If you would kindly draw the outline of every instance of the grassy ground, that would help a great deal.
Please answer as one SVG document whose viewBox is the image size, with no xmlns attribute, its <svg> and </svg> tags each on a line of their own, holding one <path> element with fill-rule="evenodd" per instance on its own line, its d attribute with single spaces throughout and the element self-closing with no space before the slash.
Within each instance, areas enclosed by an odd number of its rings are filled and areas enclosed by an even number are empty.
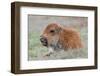
<svg viewBox="0 0 100 76">
<path fill-rule="evenodd" d="M 45 56 L 44 58 L 44 54 L 48 52 L 48 49 L 46 47 L 42 46 L 41 42 L 40 41 L 40 33 L 36 32 L 32 33 L 31 31 L 29 34 L 29 39 L 28 43 L 29 41 L 28 50 L 29 50 L 28 53 L 28 59 L 31 60 L 46 60 L 61 59 L 66 59 L 81 58 L 87 58 L 88 54 L 87 51 L 88 53 L 88 48 L 87 44 L 88 46 L 87 42 L 88 38 L 87 37 L 87 31 L 88 33 L 87 28 L 78 28 L 78 29 L 80 32 L 81 38 L 84 44 L 84 48 L 80 49 L 75 50 L 77 49 L 71 50 L 71 49 L 67 51 L 62 51 L 56 52 L 53 54 L 49 56 Z"/>
</svg>

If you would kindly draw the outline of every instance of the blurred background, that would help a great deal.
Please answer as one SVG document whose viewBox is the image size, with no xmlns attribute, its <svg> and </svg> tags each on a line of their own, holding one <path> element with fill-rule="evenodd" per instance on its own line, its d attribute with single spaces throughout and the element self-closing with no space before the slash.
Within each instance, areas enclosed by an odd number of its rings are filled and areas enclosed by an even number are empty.
<svg viewBox="0 0 100 76">
<path fill-rule="evenodd" d="M 73 17 L 69 16 L 55 16 L 39 15 L 33 15 L 29 14 L 28 17 L 28 60 L 47 60 L 62 59 L 66 59 L 81 58 L 87 58 L 88 56 L 88 18 L 86 17 L 77 17 L 71 16 Z M 45 27 L 49 24 L 51 23 L 57 23 L 63 26 L 68 27 L 72 27 L 78 30 L 79 33 L 80 31 L 80 35 L 83 43 L 84 44 L 84 48 L 80 49 L 75 49 L 73 50 L 71 49 L 67 51 L 60 51 L 49 56 L 44 57 L 44 53 L 45 55 L 47 51 L 48 53 L 48 49 L 41 44 L 40 40 L 40 36 Z"/>
</svg>

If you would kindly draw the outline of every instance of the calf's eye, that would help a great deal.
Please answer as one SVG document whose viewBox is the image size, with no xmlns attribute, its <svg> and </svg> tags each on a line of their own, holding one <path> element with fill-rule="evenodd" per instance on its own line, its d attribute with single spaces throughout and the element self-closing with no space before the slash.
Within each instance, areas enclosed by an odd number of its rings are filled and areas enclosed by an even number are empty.
<svg viewBox="0 0 100 76">
<path fill-rule="evenodd" d="M 55 31 L 54 30 L 50 30 L 50 33 L 54 33 Z"/>
</svg>

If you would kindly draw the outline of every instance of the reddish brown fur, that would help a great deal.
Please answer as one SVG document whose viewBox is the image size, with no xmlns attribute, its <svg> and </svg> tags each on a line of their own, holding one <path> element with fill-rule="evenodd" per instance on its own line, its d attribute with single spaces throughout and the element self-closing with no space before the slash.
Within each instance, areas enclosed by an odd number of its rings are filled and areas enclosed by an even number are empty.
<svg viewBox="0 0 100 76">
<path fill-rule="evenodd" d="M 71 49 L 78 48 L 82 48 L 83 47 L 80 37 L 79 33 L 74 29 L 72 28 L 65 28 L 61 27 L 63 28 L 62 32 L 60 32 L 60 36 L 61 36 L 59 40 L 65 50 L 67 48 L 73 48 Z"/>
</svg>

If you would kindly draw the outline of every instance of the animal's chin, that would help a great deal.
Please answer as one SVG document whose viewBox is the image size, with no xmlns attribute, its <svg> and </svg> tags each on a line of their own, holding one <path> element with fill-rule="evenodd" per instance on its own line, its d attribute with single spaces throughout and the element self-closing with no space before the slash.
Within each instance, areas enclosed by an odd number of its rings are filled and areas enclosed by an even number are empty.
<svg viewBox="0 0 100 76">
<path fill-rule="evenodd" d="M 47 46 L 47 44 L 43 44 L 43 46 Z"/>
<path fill-rule="evenodd" d="M 42 42 L 43 47 L 44 46 L 48 46 L 48 43 L 46 42 Z"/>
</svg>

